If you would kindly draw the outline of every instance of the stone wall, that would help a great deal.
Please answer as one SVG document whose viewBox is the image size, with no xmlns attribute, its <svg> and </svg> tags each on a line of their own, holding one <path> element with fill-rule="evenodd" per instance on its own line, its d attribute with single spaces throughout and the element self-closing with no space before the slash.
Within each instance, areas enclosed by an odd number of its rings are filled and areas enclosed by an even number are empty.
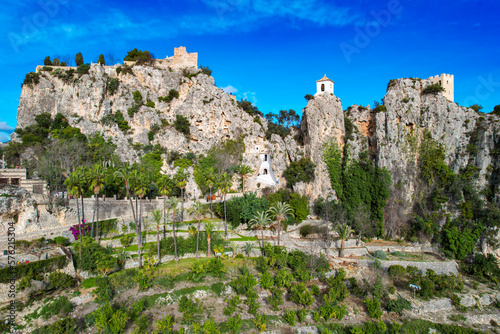
<svg viewBox="0 0 500 334">
<path fill-rule="evenodd" d="M 411 266 L 417 267 L 424 275 L 428 269 L 432 269 L 438 274 L 458 274 L 458 266 L 455 261 L 443 262 L 424 262 L 402 261 L 380 261 L 382 269 L 387 270 L 390 266 L 395 265 L 400 265 L 404 267 Z M 356 262 L 361 265 L 369 267 L 373 266 L 374 261 L 370 260 L 357 260 Z"/>
</svg>

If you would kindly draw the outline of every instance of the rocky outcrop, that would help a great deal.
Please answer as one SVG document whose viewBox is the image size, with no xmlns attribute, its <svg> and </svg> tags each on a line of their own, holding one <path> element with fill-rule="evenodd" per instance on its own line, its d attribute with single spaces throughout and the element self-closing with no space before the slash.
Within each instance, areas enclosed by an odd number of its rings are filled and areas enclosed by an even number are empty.
<svg viewBox="0 0 500 334">
<path fill-rule="evenodd" d="M 6 236 L 9 227 L 9 223 L 14 223 L 15 231 L 16 234 L 21 233 L 39 230 L 40 226 L 38 223 L 38 211 L 36 207 L 36 202 L 31 197 L 28 192 L 20 187 L 7 185 L 0 187 L 0 234 Z"/>
<path fill-rule="evenodd" d="M 308 105 L 304 110 L 301 125 L 301 130 L 303 134 L 305 155 L 311 159 L 316 165 L 315 180 L 310 184 L 306 186 L 304 192 L 312 198 L 325 197 L 330 197 L 334 192 L 331 186 L 325 162 L 324 163 L 322 153 L 324 144 L 328 141 L 332 140 L 336 142 L 340 147 L 344 147 L 344 135 L 345 131 L 344 124 L 344 115 L 340 99 L 333 95 L 319 95 L 309 101 Z"/>
</svg>

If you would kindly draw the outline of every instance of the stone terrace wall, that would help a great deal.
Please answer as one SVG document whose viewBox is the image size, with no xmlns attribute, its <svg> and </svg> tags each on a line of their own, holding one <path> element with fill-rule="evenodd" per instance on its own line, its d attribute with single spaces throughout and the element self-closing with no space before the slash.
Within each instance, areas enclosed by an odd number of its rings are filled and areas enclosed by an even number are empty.
<svg viewBox="0 0 500 334">
<path fill-rule="evenodd" d="M 406 268 L 408 266 L 412 266 L 417 267 L 424 275 L 428 269 L 432 269 L 438 274 L 458 274 L 458 266 L 455 261 L 443 262 L 423 262 L 401 261 L 380 261 L 382 269 L 386 270 L 392 265 L 400 265 Z M 357 263 L 364 266 L 372 266 L 375 261 L 369 260 L 358 260 Z"/>
</svg>

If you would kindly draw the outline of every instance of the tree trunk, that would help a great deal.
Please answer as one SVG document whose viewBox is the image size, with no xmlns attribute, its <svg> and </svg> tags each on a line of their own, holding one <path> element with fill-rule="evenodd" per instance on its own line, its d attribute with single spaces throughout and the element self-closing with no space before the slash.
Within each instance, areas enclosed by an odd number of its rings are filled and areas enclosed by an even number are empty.
<svg viewBox="0 0 500 334">
<path fill-rule="evenodd" d="M 163 239 L 167 238 L 166 237 L 166 233 L 165 229 L 166 223 L 166 213 L 165 209 L 166 205 L 166 196 L 164 196 L 163 211 L 163 219 L 164 217 L 163 222 L 164 220 L 163 227 Z"/>
<path fill-rule="evenodd" d="M 345 252 L 343 252 L 345 245 L 344 239 L 341 240 L 341 245 L 339 253 L 339 257 L 343 258 L 344 254 L 343 253 Z"/>
<path fill-rule="evenodd" d="M 211 255 L 211 239 L 210 235 L 207 234 L 207 248 L 208 256 L 210 259 Z"/>
<path fill-rule="evenodd" d="M 228 236 L 227 233 L 227 225 L 226 208 L 226 195 L 224 192 L 224 215 L 225 221 L 224 219 L 225 227 L 225 238 L 226 240 Z"/>
<path fill-rule="evenodd" d="M 262 253 L 264 253 L 264 234 L 263 232 L 264 228 L 262 228 L 261 233 L 262 238 L 261 239 L 261 243 Z"/>
<path fill-rule="evenodd" d="M 184 221 L 184 215 L 183 217 L 184 211 L 184 188 L 185 187 L 181 188 L 181 212 L 180 216 L 181 220 L 181 225 Z"/>
<path fill-rule="evenodd" d="M 77 209 L 78 221 L 79 229 L 80 243 L 80 247 L 79 258 L 81 264 L 81 257 L 83 244 L 82 243 L 82 227 L 80 217 L 79 203 L 79 199 L 77 198 L 76 197 Z"/>
<path fill-rule="evenodd" d="M 244 182 L 245 178 L 246 177 L 242 176 L 242 193 L 244 193 Z"/>
<path fill-rule="evenodd" d="M 173 228 L 174 246 L 174 257 L 175 261 L 178 261 L 177 248 L 176 232 L 175 229 L 175 211 L 174 209 L 173 218 Z"/>
<path fill-rule="evenodd" d="M 96 239 L 98 245 L 99 243 L 99 196 L 100 195 L 96 194 L 96 205 L 97 203 L 96 210 Z"/>
<path fill-rule="evenodd" d="M 281 218 L 279 218 L 278 221 L 278 247 L 280 244 L 280 228 Z"/>
<path fill-rule="evenodd" d="M 210 206 L 211 220 L 213 220 L 213 215 L 212 200 L 212 187 L 208 187 L 210 188 Z"/>
<path fill-rule="evenodd" d="M 197 237 L 196 244 L 196 259 L 200 258 L 199 257 L 199 252 L 198 254 L 199 246 L 199 237 L 201 221 L 199 220 L 201 220 L 201 216 L 199 214 L 198 221 Z"/>
<path fill-rule="evenodd" d="M 160 246 L 159 233 L 159 225 L 157 225 L 157 246 L 158 260 L 158 264 L 161 264 Z"/>
<path fill-rule="evenodd" d="M 136 235 L 138 232 L 138 227 L 137 218 L 134 210 L 134 206 L 131 198 L 127 182 L 126 185 L 127 196 L 129 199 L 129 200 L 131 207 L 134 221 L 136 228 Z M 140 251 L 140 247 L 139 250 L 139 259 L 138 257 L 139 264 L 139 268 L 142 268 L 142 260 Z M 140 237 L 140 234 L 138 234 L 138 241 Z"/>
<path fill-rule="evenodd" d="M 142 264 L 142 200 L 143 199 L 139 200 L 139 206 L 140 210 L 139 217 L 139 225 L 138 223 L 139 228 L 139 232 L 138 249 L 138 253 L 140 261 L 140 264 Z"/>
</svg>

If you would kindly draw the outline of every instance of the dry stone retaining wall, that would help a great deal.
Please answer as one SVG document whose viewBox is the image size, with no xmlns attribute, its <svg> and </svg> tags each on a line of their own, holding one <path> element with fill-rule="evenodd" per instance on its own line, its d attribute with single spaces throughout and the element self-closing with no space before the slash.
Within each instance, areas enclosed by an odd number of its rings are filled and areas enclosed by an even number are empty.
<svg viewBox="0 0 500 334">
<path fill-rule="evenodd" d="M 413 266 L 418 268 L 421 272 L 425 274 L 428 269 L 432 269 L 438 274 L 458 274 L 458 266 L 455 261 L 443 262 L 424 262 L 402 261 L 380 261 L 382 269 L 387 270 L 390 266 L 395 265 L 400 265 L 404 267 Z M 364 266 L 372 266 L 375 261 L 369 260 L 357 260 L 358 263 Z"/>
</svg>

